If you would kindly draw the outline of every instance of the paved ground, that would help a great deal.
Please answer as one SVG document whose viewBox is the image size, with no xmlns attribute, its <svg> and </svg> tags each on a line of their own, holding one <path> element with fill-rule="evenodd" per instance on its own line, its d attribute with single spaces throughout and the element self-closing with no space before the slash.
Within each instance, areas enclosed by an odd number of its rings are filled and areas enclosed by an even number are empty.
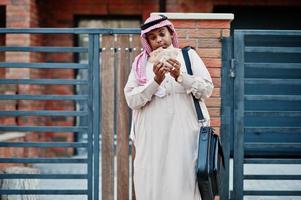
<svg viewBox="0 0 301 200">
<path fill-rule="evenodd" d="M 289 181 L 259 180 L 254 181 L 245 181 L 244 186 L 245 190 L 294 190 L 301 191 L 301 181 Z M 296 174 L 301 175 L 301 165 L 261 165 L 249 164 L 244 167 L 245 174 Z M 78 164 L 37 164 L 34 166 L 40 169 L 42 173 L 72 173 L 77 174 L 82 173 L 86 173 L 86 165 Z M 87 185 L 86 181 L 64 180 L 40 180 L 40 189 L 86 189 Z M 85 200 L 88 199 L 84 196 L 51 196 L 41 195 L 39 200 L 79 200 Z M 301 197 L 266 197 L 250 196 L 246 196 L 243 200 L 301 200 Z M 230 189 L 232 189 L 232 174 L 230 174 Z M 232 160 L 230 163 L 230 168 L 232 168 Z"/>
</svg>

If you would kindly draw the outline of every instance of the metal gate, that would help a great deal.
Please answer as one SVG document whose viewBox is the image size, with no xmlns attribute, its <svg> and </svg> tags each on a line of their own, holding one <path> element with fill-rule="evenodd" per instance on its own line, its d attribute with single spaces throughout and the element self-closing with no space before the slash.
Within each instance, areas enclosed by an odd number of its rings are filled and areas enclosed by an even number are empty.
<svg viewBox="0 0 301 200">
<path fill-rule="evenodd" d="M 230 199 L 240 200 L 244 199 L 244 196 L 301 196 L 301 192 L 294 190 L 272 190 L 261 188 L 258 190 L 244 190 L 244 181 L 249 180 L 301 180 L 301 174 L 267 174 L 263 173 L 257 174 L 245 174 L 244 171 L 245 164 L 275 164 L 281 166 L 281 164 L 301 164 L 301 60 L 301 31 L 252 30 L 235 30 L 233 38 L 224 39 L 223 44 L 223 65 L 224 69 L 223 74 L 223 131 L 231 133 L 229 137 L 232 139 L 231 146 L 233 153 L 233 192 Z"/>
<path fill-rule="evenodd" d="M 21 29 L 17 30 L 11 29 L 1 29 L 0 33 L 9 37 L 10 34 L 72 34 L 89 34 L 89 44 L 88 48 L 79 47 L 49 46 L 4 46 L 0 47 L 0 52 L 20 52 L 24 53 L 28 52 L 67 53 L 87 53 L 90 61 L 86 64 L 72 63 L 22 62 L 1 62 L 0 67 L 8 69 L 19 68 L 47 70 L 52 69 L 70 69 L 87 70 L 89 75 L 88 79 L 83 80 L 67 79 L 1 79 L 0 84 L 31 85 L 85 85 L 89 88 L 88 93 L 79 95 L 65 95 L 53 94 L 49 95 L 46 91 L 38 95 L 33 92 L 29 94 L 0 94 L 0 100 L 29 100 L 33 103 L 39 101 L 45 101 L 50 100 L 55 101 L 84 102 L 89 109 L 83 111 L 69 110 L 1 110 L 0 115 L 7 117 L 17 117 L 40 116 L 48 117 L 59 116 L 70 117 L 85 116 L 89 119 L 86 124 L 79 126 L 59 126 L 13 125 L 1 125 L 0 131 L 10 132 L 14 131 L 41 134 L 45 134 L 49 132 L 56 132 L 68 134 L 80 134 L 84 132 L 88 132 L 88 138 L 87 142 L 42 142 L 38 141 L 10 142 L 1 142 L 0 147 L 33 148 L 50 148 L 54 147 L 65 148 L 86 148 L 88 153 L 86 157 L 81 158 L 59 157 L 51 157 L 44 158 L 38 157 L 20 158 L 22 157 L 8 158 L 0 158 L 0 163 L 21 163 L 26 165 L 35 163 L 66 164 L 82 164 L 86 165 L 86 173 L 78 174 L 72 174 L 68 173 L 60 174 L 0 174 L 1 179 L 55 179 L 59 181 L 66 179 L 81 180 L 86 180 L 86 187 L 79 189 L 39 189 L 35 190 L 9 189 L 4 189 L 0 190 L 1 195 L 23 194 L 48 195 L 83 195 L 87 196 L 89 200 L 94 199 L 98 199 L 99 159 L 99 131 L 100 110 L 99 63 L 99 34 L 84 30 L 62 29 Z"/>
<path fill-rule="evenodd" d="M 30 157 L 0 157 L 0 164 L 6 163 L 11 164 L 23 164 L 27 166 L 38 163 L 54 164 L 62 167 L 66 164 L 84 165 L 83 173 L 59 173 L 17 174 L 0 174 L 0 180 L 24 179 L 55 180 L 52 187 L 43 189 L 0 189 L 0 195 L 12 195 L 16 194 L 31 195 L 75 195 L 69 198 L 75 199 L 77 195 L 81 199 L 96 200 L 100 198 L 108 200 L 117 195 L 119 199 L 129 199 L 131 189 L 129 161 L 130 155 L 128 138 L 129 128 L 129 110 L 126 105 L 121 87 L 125 83 L 130 65 L 136 55 L 141 49 L 134 45 L 140 44 L 139 39 L 130 37 L 128 35 L 139 35 L 140 29 L 94 29 L 68 28 L 64 29 L 48 28 L 32 28 L 30 29 L 0 29 L 0 33 L 9 37 L 16 34 L 32 36 L 39 35 L 52 41 L 59 35 L 64 35 L 68 38 L 72 38 L 81 34 L 87 35 L 88 47 L 78 46 L 43 46 L 43 42 L 39 45 L 33 47 L 29 44 L 10 46 L 0 46 L 0 53 L 4 53 L 12 60 L 18 56 L 43 53 L 50 54 L 68 54 L 71 59 L 74 55 L 84 54 L 88 59 L 88 63 L 80 63 L 69 61 L 49 62 L 44 60 L 35 62 L 30 59 L 24 62 L 8 61 L 0 62 L 0 69 L 28 69 L 35 74 L 42 75 L 37 78 L 0 78 L 0 84 L 5 90 L 1 90 L 0 99 L 2 105 L 6 101 L 29 101 L 28 105 L 41 101 L 63 101 L 74 106 L 66 110 L 47 110 L 37 109 L 21 110 L 17 107 L 0 111 L 0 117 L 24 118 L 29 117 L 27 121 L 32 122 L 30 117 L 41 117 L 39 123 L 21 124 L 17 122 L 11 125 L 0 124 L 0 133 L 23 132 L 21 133 L 42 135 L 52 133 L 79 135 L 80 134 L 87 134 L 87 140 L 79 142 L 43 141 L 21 141 L 14 142 L 0 141 L 0 149 L 9 147 L 27 149 L 29 152 L 31 148 L 45 149 L 50 148 L 85 148 L 88 155 L 77 157 Z M 50 94 L 43 86 L 55 86 L 60 85 L 69 86 L 74 88 L 80 85 L 86 87 L 85 93 L 65 95 L 57 94 Z M 43 124 L 46 117 L 53 119 L 61 117 L 72 118 L 86 118 L 79 123 L 69 126 L 60 125 L 54 126 L 48 126 Z M 65 70 L 78 71 L 85 71 L 86 76 L 79 76 L 83 79 L 69 79 L 47 78 L 47 74 L 60 70 L 65 74 Z M 25 86 L 38 85 L 38 92 L 31 91 L 27 94 L 17 93 L 4 93 L 8 85 Z M 66 188 L 60 188 L 57 184 L 62 180 L 77 181 L 83 181 L 82 187 Z M 117 169 L 117 194 L 114 194 L 116 167 Z M 102 171 L 102 192 L 99 191 L 100 185 L 100 166 Z M 99 165 L 100 140 L 101 142 L 102 166 Z M 83 105 L 84 110 L 77 110 L 76 103 Z M 114 88 L 106 91 L 101 89 L 108 86 Z M 102 46 L 100 46 L 100 37 L 102 37 Z M 100 65 L 105 67 L 100 70 Z M 117 165 L 115 165 L 115 159 L 117 159 Z M 70 171 L 74 167 L 70 165 Z M 62 199 L 69 199 L 67 196 Z M 12 54 L 18 52 L 18 55 Z"/>
</svg>

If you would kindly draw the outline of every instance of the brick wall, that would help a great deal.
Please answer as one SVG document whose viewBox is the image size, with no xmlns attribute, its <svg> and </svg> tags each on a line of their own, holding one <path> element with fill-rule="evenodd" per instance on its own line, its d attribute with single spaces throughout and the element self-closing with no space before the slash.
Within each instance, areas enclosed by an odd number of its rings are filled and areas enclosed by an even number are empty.
<svg viewBox="0 0 301 200">
<path fill-rule="evenodd" d="M 23 0 L 21 1 L 11 0 L 6 2 L 6 28 L 19 28 L 40 27 L 43 16 L 49 19 L 47 8 L 43 10 L 36 0 Z M 7 34 L 5 40 L 6 45 L 25 46 L 40 46 L 44 45 L 55 46 L 57 45 L 68 46 L 73 46 L 73 38 L 69 36 L 56 35 L 55 37 L 51 37 L 38 34 Z M 16 109 L 21 110 L 73 110 L 74 106 L 72 102 L 52 101 L 40 101 L 21 100 L 17 101 L 9 101 L 5 102 L 4 110 L 12 110 Z M 24 126 L 56 126 L 64 126 L 73 125 L 74 118 L 33 116 L 25 117 L 7 117 L 2 120 L 4 124 L 8 124 Z M 5 78 L 19 78 L 26 79 L 30 78 L 34 79 L 45 78 L 64 78 L 74 78 L 73 70 L 57 70 L 21 69 L 7 68 L 5 74 Z M 4 58 L 6 62 L 65 62 L 72 61 L 72 55 L 37 53 L 6 52 Z M 8 85 L 3 93 L 10 94 L 72 94 L 74 89 L 70 86 L 27 85 Z M 25 141 L 51 141 L 53 140 L 70 141 L 74 140 L 72 134 L 64 133 L 29 133 L 22 139 Z M 50 156 L 56 153 L 62 155 L 74 153 L 72 149 L 51 148 L 53 149 L 24 148 L 23 152 L 18 151 L 20 155 L 25 157 Z M 12 157 L 8 153 L 13 151 L 6 151 L 6 157 Z M 68 20 L 72 24 L 72 18 Z M 44 16 L 44 10 L 46 13 Z"/>
<path fill-rule="evenodd" d="M 6 8 L 6 28 L 21 28 L 38 26 L 38 10 L 35 0 L 24 0 L 22 1 L 7 1 Z M 26 34 L 7 34 L 5 38 L 5 44 L 8 46 L 40 46 L 41 40 L 39 36 Z M 5 107 L 0 109 L 7 110 L 40 110 L 44 109 L 44 102 L 21 100 L 15 101 L 11 100 L 5 102 Z M 14 78 L 18 79 L 41 78 L 40 74 L 40 70 L 35 69 L 15 68 L 8 68 L 3 70 L 5 70 L 4 77 L 8 79 L 12 79 Z M 44 86 L 30 85 L 4 85 L 5 89 L 2 93 L 9 94 L 41 94 L 44 90 Z M 11 52 L 6 52 L 4 58 L 5 62 L 37 62 L 41 60 L 41 55 L 37 53 Z M 7 125 L 18 125 L 23 126 L 44 125 L 43 120 L 39 117 L 6 117 L 1 121 Z M 41 154 L 37 148 L 8 148 L 2 153 L 4 157 L 35 157 Z M 23 137 L 11 138 L 10 141 L 39 141 L 44 139 L 39 133 L 26 133 Z"/>
</svg>

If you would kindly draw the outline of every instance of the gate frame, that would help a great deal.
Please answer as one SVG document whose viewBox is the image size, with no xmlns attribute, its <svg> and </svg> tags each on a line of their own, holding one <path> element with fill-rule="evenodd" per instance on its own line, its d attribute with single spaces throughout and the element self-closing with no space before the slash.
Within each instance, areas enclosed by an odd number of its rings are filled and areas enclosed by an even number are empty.
<svg viewBox="0 0 301 200">
<path fill-rule="evenodd" d="M 234 30 L 234 35 L 232 39 L 234 43 L 231 45 L 231 38 L 224 38 L 223 49 L 223 68 L 223 83 L 224 89 L 222 95 L 223 102 L 222 109 L 225 115 L 222 121 L 223 130 L 225 131 L 222 135 L 223 137 L 228 129 L 233 134 L 233 144 L 235 148 L 233 152 L 233 192 L 230 196 L 230 199 L 237 200 L 242 200 L 244 195 L 264 195 L 297 196 L 301 196 L 301 191 L 268 191 L 262 190 L 244 191 L 243 186 L 244 179 L 248 179 L 252 180 L 265 178 L 269 180 L 277 179 L 284 180 L 300 180 L 301 175 L 294 177 L 291 175 L 279 175 L 275 176 L 271 175 L 254 175 L 244 176 L 244 164 L 301 164 L 301 159 L 297 158 L 289 159 L 272 159 L 268 158 L 258 159 L 246 159 L 244 155 L 244 149 L 245 147 L 244 138 L 244 66 L 245 42 L 244 37 L 247 35 L 272 35 L 301 36 L 301 31 L 296 30 Z M 227 117 L 232 118 L 230 113 L 229 115 L 229 109 L 233 109 L 234 115 L 233 123 L 228 121 Z M 296 52 L 300 53 L 300 48 L 295 48 L 287 52 Z M 301 130 L 301 127 L 296 127 L 296 130 Z M 225 148 L 228 153 L 230 153 L 230 149 Z M 235 77 L 234 81 L 230 79 L 233 78 Z M 298 143 L 293 146 L 297 147 Z M 287 97 L 291 99 L 295 97 Z M 266 145 L 264 143 L 260 145 Z"/>
</svg>

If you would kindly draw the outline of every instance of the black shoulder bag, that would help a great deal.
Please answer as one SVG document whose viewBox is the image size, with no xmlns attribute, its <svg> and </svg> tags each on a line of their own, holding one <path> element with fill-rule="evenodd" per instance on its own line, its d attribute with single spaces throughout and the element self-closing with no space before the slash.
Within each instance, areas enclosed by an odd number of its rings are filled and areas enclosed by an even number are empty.
<svg viewBox="0 0 301 200">
<path fill-rule="evenodd" d="M 209 126 L 204 126 L 203 123 L 200 129 L 199 135 L 198 152 L 198 156 L 196 165 L 196 169 L 197 181 L 202 200 L 213 200 L 215 196 L 219 194 L 219 183 L 220 165 L 221 161 L 224 167 L 224 157 L 222 148 L 219 136 L 214 133 L 214 129 Z M 191 65 L 188 53 L 190 47 L 184 47 L 182 51 L 188 74 L 193 75 Z M 198 100 L 192 95 L 198 119 L 200 123 L 204 122 L 204 117 Z"/>
</svg>

